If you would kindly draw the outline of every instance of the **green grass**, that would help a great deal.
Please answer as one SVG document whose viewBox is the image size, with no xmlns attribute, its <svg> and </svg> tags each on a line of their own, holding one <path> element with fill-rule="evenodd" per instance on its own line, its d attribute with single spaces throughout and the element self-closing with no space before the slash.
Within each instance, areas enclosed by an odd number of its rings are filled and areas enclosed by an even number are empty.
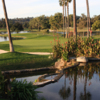
<svg viewBox="0 0 100 100">
<path fill-rule="evenodd" d="M 6 32 L 8 30 L 4 29 L 0 29 L 0 32 Z"/>
<path fill-rule="evenodd" d="M 16 52 L 14 53 L 12 53 L 0 54 L 0 70 L 4 71 L 7 70 L 14 70 L 25 69 L 36 68 L 47 67 L 51 67 L 49 66 L 54 65 L 54 61 L 48 58 L 48 56 L 44 56 L 36 55 L 27 54 Z"/>
<path fill-rule="evenodd" d="M 54 37 L 53 34 L 53 33 L 45 34 L 44 34 L 41 32 L 40 32 L 35 31 L 30 33 L 16 34 L 11 35 L 14 36 L 22 36 L 27 38 L 20 40 L 13 40 L 14 47 L 15 53 L 12 53 L 0 54 L 0 70 L 14 70 L 23 69 L 36 68 L 47 67 L 53 65 L 54 65 L 54 61 L 49 59 L 48 60 L 48 56 L 44 56 L 34 55 L 19 53 L 20 52 L 52 52 L 52 47 L 54 44 L 54 38 L 58 38 L 56 36 Z M 7 50 L 9 51 L 9 42 L 7 41 L 5 42 L 0 42 L 0 49 Z M 60 34 L 59 37 L 60 43 L 63 43 L 69 39 L 63 38 Z M 100 41 L 100 35 L 98 35 L 94 36 L 95 41 L 96 40 L 99 39 Z M 52 41 L 53 43 L 51 44 L 50 42 Z M 55 32 L 54 34 L 56 35 L 56 34 Z"/>
<path fill-rule="evenodd" d="M 15 51 L 20 52 L 52 52 L 52 46 L 50 42 L 52 41 L 53 43 L 54 41 L 55 36 L 54 38 L 52 33 L 51 33 L 43 35 L 43 33 L 41 32 L 31 32 L 33 33 L 18 34 L 14 34 L 11 36 L 23 36 L 27 38 L 20 40 L 13 40 L 14 48 Z M 0 49 L 7 50 L 9 50 L 9 42 L 7 41 L 5 42 L 0 42 Z M 62 43 L 66 41 L 68 40 L 66 39 L 65 39 L 62 37 L 60 37 L 60 39 Z"/>
<path fill-rule="evenodd" d="M 45 34 L 41 33 L 43 32 L 38 32 L 36 31 L 34 32 L 29 33 L 17 34 L 12 34 L 12 36 L 19 36 L 26 37 L 25 39 L 17 40 L 13 40 L 14 50 L 17 52 L 52 52 L 52 45 L 54 45 L 54 38 L 56 38 L 57 39 L 56 35 L 55 37 L 53 35 L 53 33 Z M 5 42 L 0 42 L 0 49 L 6 50 L 9 51 L 9 42 L 7 41 Z M 63 38 L 63 36 L 59 35 L 60 39 L 59 37 L 61 43 L 63 43 L 69 39 Z M 93 37 L 96 39 L 100 39 L 100 35 L 97 35 Z M 53 43 L 51 44 L 50 42 L 52 41 Z"/>
</svg>

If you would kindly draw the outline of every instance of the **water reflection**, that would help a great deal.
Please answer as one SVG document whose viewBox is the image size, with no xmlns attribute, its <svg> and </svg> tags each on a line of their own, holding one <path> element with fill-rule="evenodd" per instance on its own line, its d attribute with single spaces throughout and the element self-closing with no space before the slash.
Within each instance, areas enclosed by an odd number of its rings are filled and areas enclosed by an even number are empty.
<svg viewBox="0 0 100 100">
<path fill-rule="evenodd" d="M 56 83 L 50 84 L 46 86 L 42 87 L 36 90 L 43 91 L 43 93 L 38 95 L 41 96 L 42 96 L 46 98 L 46 100 L 100 100 L 100 94 L 99 96 L 100 90 L 100 62 L 96 62 L 94 63 L 90 63 L 83 67 L 79 66 L 76 68 L 71 68 L 65 71 L 63 77 Z"/>
<path fill-rule="evenodd" d="M 99 96 L 100 90 L 100 62 L 95 62 L 93 63 L 89 63 L 85 66 L 80 66 L 73 68 L 68 69 L 64 71 L 64 74 L 59 81 L 45 86 L 43 87 L 41 87 L 36 90 L 41 91 L 43 92 L 38 94 L 40 97 L 44 97 L 47 100 L 100 100 L 100 94 Z M 29 73 L 24 76 L 25 75 L 20 76 L 16 75 L 15 77 L 18 76 L 18 78 L 15 78 L 20 81 L 20 80 L 24 80 L 25 79 L 29 82 L 34 82 L 36 78 L 37 79 L 40 75 L 42 75 L 46 73 L 55 73 L 55 71 L 52 72 L 32 73 L 29 74 Z M 51 77 L 47 77 L 51 79 L 53 76 Z M 11 76 L 13 77 L 15 76 Z"/>
</svg>

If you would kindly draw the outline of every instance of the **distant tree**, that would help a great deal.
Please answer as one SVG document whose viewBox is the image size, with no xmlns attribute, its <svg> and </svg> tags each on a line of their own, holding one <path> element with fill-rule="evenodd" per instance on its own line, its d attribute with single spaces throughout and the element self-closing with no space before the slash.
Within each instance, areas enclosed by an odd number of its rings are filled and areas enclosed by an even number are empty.
<svg viewBox="0 0 100 100">
<path fill-rule="evenodd" d="M 78 27 L 78 28 L 82 29 L 82 28 L 86 27 L 87 23 L 87 18 L 85 14 L 81 14 L 81 16 L 78 21 L 78 25 L 77 23 Z"/>
<path fill-rule="evenodd" d="M 39 32 L 40 30 L 41 29 L 45 29 L 50 28 L 49 19 L 49 17 L 44 16 L 46 15 L 41 15 L 43 16 L 36 17 L 31 20 L 30 20 L 29 24 L 29 28 L 34 29 L 38 29 Z"/>
<path fill-rule="evenodd" d="M 6 28 L 5 18 L 4 20 L 3 18 L 0 22 L 0 28 Z"/>
<path fill-rule="evenodd" d="M 11 30 L 17 32 L 18 34 L 18 32 L 23 30 L 23 27 L 21 23 L 16 22 L 13 26 L 12 24 Z"/>
<path fill-rule="evenodd" d="M 87 24 L 86 21 L 82 20 L 78 23 L 78 28 L 83 29 L 85 27 L 86 27 Z"/>
<path fill-rule="evenodd" d="M 69 26 L 72 27 L 73 27 L 73 14 L 70 14 L 69 17 Z"/>
<path fill-rule="evenodd" d="M 63 20 L 62 17 L 62 13 L 57 13 L 53 16 L 51 16 L 49 22 L 51 26 L 51 29 L 59 30 L 57 29 L 62 28 L 63 25 L 62 20 Z"/>
<path fill-rule="evenodd" d="M 95 21 L 92 25 L 92 29 L 95 30 L 100 29 L 100 20 Z"/>
<path fill-rule="evenodd" d="M 23 25 L 23 28 L 29 28 L 29 22 L 25 22 Z"/>
</svg>

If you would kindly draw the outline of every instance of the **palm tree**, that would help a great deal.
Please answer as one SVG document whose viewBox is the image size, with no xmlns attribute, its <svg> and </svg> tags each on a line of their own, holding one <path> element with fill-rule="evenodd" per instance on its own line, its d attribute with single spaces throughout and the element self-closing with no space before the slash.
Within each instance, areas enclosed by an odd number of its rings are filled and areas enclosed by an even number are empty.
<svg viewBox="0 0 100 100">
<path fill-rule="evenodd" d="M 89 6 L 88 0 L 86 0 L 87 12 L 87 37 L 89 37 L 89 30 L 91 30 L 90 19 Z M 90 33 L 90 35 L 91 35 L 91 34 Z"/>
<path fill-rule="evenodd" d="M 10 52 L 14 52 L 13 43 L 12 42 L 10 30 L 8 20 L 6 8 L 5 2 L 6 1 L 2 0 L 3 7 L 5 18 L 6 26 L 8 34 L 9 40 L 9 42 Z"/>
<path fill-rule="evenodd" d="M 74 33 L 75 38 L 77 39 L 77 33 L 76 20 L 76 0 L 73 0 L 73 21 Z"/>
<path fill-rule="evenodd" d="M 64 38 L 65 36 L 65 29 L 64 16 L 64 10 L 65 4 L 65 0 L 59 0 L 59 5 L 62 6 L 63 6 L 63 28 Z"/>
<path fill-rule="evenodd" d="M 67 26 L 68 28 L 67 31 L 69 35 L 69 3 L 73 0 L 67 0 Z"/>
<path fill-rule="evenodd" d="M 67 31 L 67 22 L 66 17 L 67 19 L 66 12 L 67 0 L 65 0 L 65 24 L 66 34 L 66 38 L 68 38 Z"/>
</svg>

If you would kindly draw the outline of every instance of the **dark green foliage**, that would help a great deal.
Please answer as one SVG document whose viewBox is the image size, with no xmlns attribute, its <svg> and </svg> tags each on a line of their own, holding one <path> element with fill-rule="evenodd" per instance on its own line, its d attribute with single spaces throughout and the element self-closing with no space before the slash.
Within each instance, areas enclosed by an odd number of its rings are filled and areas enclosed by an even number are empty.
<svg viewBox="0 0 100 100">
<path fill-rule="evenodd" d="M 2 94 L 3 96 L 4 92 L 4 84 L 5 82 L 4 77 L 1 72 L 0 70 L 0 98 Z"/>
<path fill-rule="evenodd" d="M 23 28 L 29 28 L 29 22 L 25 22 L 23 25 Z"/>
<path fill-rule="evenodd" d="M 41 15 L 43 16 L 36 17 L 31 20 L 30 20 L 29 24 L 29 28 L 32 29 L 38 29 L 39 32 L 40 30 L 41 29 L 45 29 L 50 28 L 49 19 L 49 17 L 44 16 L 46 15 Z"/>
<path fill-rule="evenodd" d="M 18 32 L 23 30 L 23 27 L 21 23 L 16 22 L 13 26 L 12 24 L 11 30 L 17 32 L 18 34 Z"/>
<path fill-rule="evenodd" d="M 63 23 L 62 19 L 63 21 L 62 17 L 62 13 L 57 13 L 53 16 L 51 16 L 49 22 L 51 26 L 51 29 L 59 30 L 57 29 L 62 28 L 63 24 L 62 21 Z"/>
<path fill-rule="evenodd" d="M 92 25 L 92 29 L 95 30 L 100 29 L 100 20 L 95 21 Z"/>
<path fill-rule="evenodd" d="M 33 85 L 31 82 L 29 83 L 28 84 L 26 80 L 22 81 L 13 80 L 15 81 L 11 82 L 11 86 L 12 86 L 10 95 L 9 96 L 10 99 L 13 100 L 37 100 L 37 93 L 39 92 L 35 91 L 36 87 L 34 86 Z"/>
</svg>

